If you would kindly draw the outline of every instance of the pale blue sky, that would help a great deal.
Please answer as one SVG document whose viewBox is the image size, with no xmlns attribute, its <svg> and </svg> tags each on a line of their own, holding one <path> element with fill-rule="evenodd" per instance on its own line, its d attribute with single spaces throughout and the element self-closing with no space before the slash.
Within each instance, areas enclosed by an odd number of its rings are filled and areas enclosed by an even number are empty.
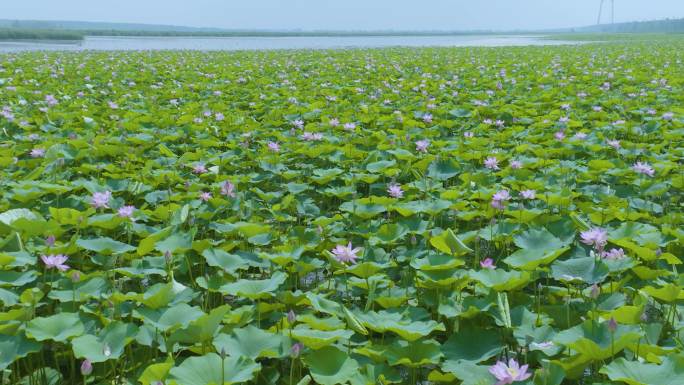
<svg viewBox="0 0 684 385">
<path fill-rule="evenodd" d="M 0 0 L 0 18 L 16 19 L 66 20 L 124 22 L 246 29 L 314 29 L 359 30 L 395 29 L 401 30 L 536 29 L 590 25 L 596 22 L 600 0 L 337 0 L 90 0 Z M 684 0 L 615 0 L 615 21 L 626 21 L 684 17 Z"/>
</svg>

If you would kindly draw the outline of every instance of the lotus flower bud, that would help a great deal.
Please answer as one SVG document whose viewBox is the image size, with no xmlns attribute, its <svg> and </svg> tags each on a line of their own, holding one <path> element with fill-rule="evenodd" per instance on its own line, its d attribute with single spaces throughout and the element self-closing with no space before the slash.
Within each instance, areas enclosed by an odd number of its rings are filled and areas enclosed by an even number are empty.
<svg viewBox="0 0 684 385">
<path fill-rule="evenodd" d="M 87 376 L 91 374 L 93 370 L 93 367 L 91 362 L 87 359 L 85 359 L 82 363 L 80 369 L 81 373 L 83 376 Z"/>
<path fill-rule="evenodd" d="M 291 349 L 291 355 L 294 359 L 295 358 L 299 357 L 300 354 L 302 349 L 303 349 L 303 345 L 301 343 L 297 343 L 293 345 Z"/>
<path fill-rule="evenodd" d="M 293 324 L 296 320 L 296 315 L 293 310 L 290 310 L 287 314 L 287 319 L 290 324 Z"/>
<path fill-rule="evenodd" d="M 591 287 L 591 291 L 590 294 L 591 298 L 595 299 L 598 298 L 599 294 L 600 294 L 600 290 L 597 284 L 593 284 Z"/>
<path fill-rule="evenodd" d="M 608 322 L 608 328 L 613 334 L 617 329 L 618 325 L 617 321 L 613 318 L 611 316 L 611 318 Z"/>
</svg>

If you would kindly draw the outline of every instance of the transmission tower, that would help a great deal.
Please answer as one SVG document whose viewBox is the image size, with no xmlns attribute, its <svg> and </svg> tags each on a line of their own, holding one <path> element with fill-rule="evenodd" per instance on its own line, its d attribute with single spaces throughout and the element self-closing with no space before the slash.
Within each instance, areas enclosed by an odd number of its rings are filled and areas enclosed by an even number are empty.
<svg viewBox="0 0 684 385">
<path fill-rule="evenodd" d="M 614 15 L 615 17 L 615 8 L 614 3 L 615 5 L 615 0 L 610 0 L 611 4 L 611 24 L 614 24 L 615 20 Z M 601 0 L 599 10 L 597 22 L 597 25 L 601 23 L 602 13 L 604 2 L 607 0 Z"/>
</svg>

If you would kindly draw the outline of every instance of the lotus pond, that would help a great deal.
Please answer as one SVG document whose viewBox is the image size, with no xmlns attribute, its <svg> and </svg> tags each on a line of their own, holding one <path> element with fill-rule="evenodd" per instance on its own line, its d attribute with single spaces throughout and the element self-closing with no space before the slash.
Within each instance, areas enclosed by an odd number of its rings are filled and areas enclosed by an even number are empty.
<svg viewBox="0 0 684 385">
<path fill-rule="evenodd" d="M 155 385 L 290 384 L 465 384 L 611 384 L 684 385 L 683 197 L 684 177 L 684 38 L 560 47 L 482 48 L 397 48 L 377 50 L 226 52 L 42 52 L 0 55 L 1 196 L 0 207 L 0 384 L 132 384 Z"/>
</svg>

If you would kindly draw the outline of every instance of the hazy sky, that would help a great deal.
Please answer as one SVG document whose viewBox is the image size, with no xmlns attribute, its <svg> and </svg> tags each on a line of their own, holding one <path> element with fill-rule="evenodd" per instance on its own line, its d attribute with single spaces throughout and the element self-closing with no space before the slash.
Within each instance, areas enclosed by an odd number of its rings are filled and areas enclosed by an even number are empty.
<svg viewBox="0 0 684 385">
<path fill-rule="evenodd" d="M 365 30 L 384 29 L 416 30 L 517 29 L 536 29 L 590 25 L 596 22 L 600 0 L 230 0 L 0 0 L 0 18 L 16 19 L 71 20 L 146 23 L 244 29 L 248 28 L 267 29 L 361 29 Z M 684 0 L 615 0 L 615 21 L 626 21 L 684 17 Z M 608 5 L 604 14 L 606 22 L 610 13 Z"/>
</svg>

